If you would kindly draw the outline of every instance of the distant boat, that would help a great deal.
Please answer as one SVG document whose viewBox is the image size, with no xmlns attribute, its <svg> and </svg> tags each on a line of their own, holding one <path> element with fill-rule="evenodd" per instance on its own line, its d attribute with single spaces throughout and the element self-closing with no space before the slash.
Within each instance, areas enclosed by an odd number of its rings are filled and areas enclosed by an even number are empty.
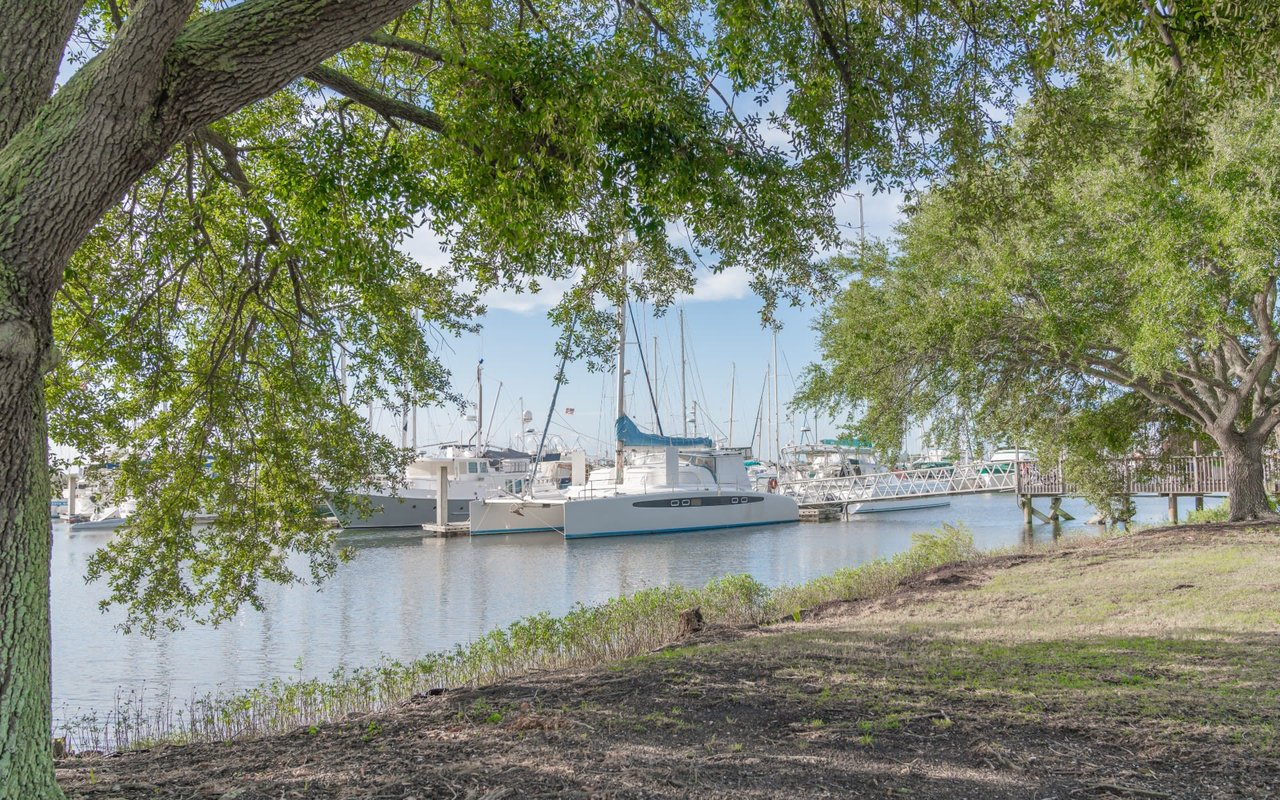
<svg viewBox="0 0 1280 800">
<path fill-rule="evenodd" d="M 343 529 L 417 527 L 437 521 L 437 500 L 439 493 L 439 470 L 442 466 L 448 469 L 448 521 L 464 522 L 469 519 L 471 501 L 504 493 L 520 494 L 529 478 L 531 455 L 506 452 L 499 458 L 490 458 L 488 450 L 477 455 L 471 450 L 449 449 L 440 457 L 415 460 L 406 467 L 405 485 L 396 489 L 373 489 L 352 493 L 350 503 L 342 504 L 333 499 L 329 499 L 329 507 Z M 362 514 L 361 506 L 368 510 Z"/>
<path fill-rule="evenodd" d="M 1035 460 L 1034 452 L 1028 450 L 1013 448 L 996 449 L 986 460 L 986 464 L 978 469 L 979 474 L 1005 474 L 1012 470 L 1014 464 L 1018 462 Z"/>
<path fill-rule="evenodd" d="M 752 489 L 741 450 L 716 450 L 711 439 L 695 437 L 669 437 L 641 431 L 625 412 L 625 362 L 626 317 L 625 304 L 618 309 L 617 402 L 615 463 L 613 469 L 596 471 L 585 482 L 570 486 L 561 497 L 510 497 L 479 500 L 471 504 L 471 535 L 558 530 L 567 539 L 697 531 L 796 522 L 800 514 L 795 499 Z"/>
<path fill-rule="evenodd" d="M 471 533 L 476 535 L 557 530 L 567 539 L 700 531 L 796 522 L 800 514 L 793 498 L 752 489 L 740 451 L 715 450 L 710 439 L 657 436 L 640 430 L 625 414 L 616 421 L 618 439 L 629 454 L 622 471 L 622 481 L 618 483 L 614 470 L 597 470 L 584 485 L 569 487 L 561 497 L 496 497 L 471 503 Z"/>
<path fill-rule="evenodd" d="M 909 497 L 899 497 L 905 478 L 879 464 L 869 443 L 846 439 L 825 439 L 818 443 L 786 447 L 782 451 L 783 458 L 781 491 L 787 494 L 789 482 L 843 478 L 857 478 L 850 486 L 850 496 L 840 496 L 844 501 L 844 512 L 851 515 L 916 510 L 949 506 L 951 499 L 941 495 Z M 939 484 L 945 483 L 947 475 L 941 473 L 936 477 Z"/>
<path fill-rule="evenodd" d="M 100 508 L 91 513 L 87 519 L 83 518 L 71 522 L 70 531 L 100 530 L 109 530 L 122 526 L 136 510 L 136 500 L 126 499 L 117 505 Z"/>
</svg>

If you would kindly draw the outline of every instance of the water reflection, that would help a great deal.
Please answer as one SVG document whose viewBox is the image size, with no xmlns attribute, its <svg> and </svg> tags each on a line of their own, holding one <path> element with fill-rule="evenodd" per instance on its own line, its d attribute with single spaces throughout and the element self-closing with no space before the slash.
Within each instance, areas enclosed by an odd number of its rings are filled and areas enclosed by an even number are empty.
<svg viewBox="0 0 1280 800">
<path fill-rule="evenodd" d="M 73 533 L 55 526 L 53 564 L 54 700 L 58 716 L 109 709 L 117 689 L 172 693 L 179 698 L 217 688 L 245 688 L 276 677 L 325 675 L 335 668 L 373 664 L 381 658 L 410 659 L 469 640 L 490 629 L 539 610 L 561 615 L 578 602 L 589 604 L 648 587 L 675 584 L 698 586 L 726 574 L 749 573 L 769 585 L 798 582 L 907 549 L 913 532 L 961 521 L 971 530 L 979 547 L 990 548 L 1051 539 L 1056 534 L 1097 532 L 1079 521 L 1023 529 L 1021 515 L 1011 495 L 960 497 L 950 507 L 861 517 L 852 521 L 640 537 L 592 539 L 567 542 L 553 533 L 447 539 L 428 538 L 415 531 L 369 531 L 340 537 L 340 544 L 353 549 L 354 557 L 324 586 L 265 587 L 265 612 L 244 611 L 219 629 L 195 627 L 149 639 L 116 631 L 121 614 L 96 609 L 105 589 L 83 582 L 88 557 L 110 537 L 106 532 Z M 1166 512 L 1164 499 L 1138 500 L 1139 522 L 1158 522 Z M 1092 513 L 1081 501 L 1066 500 L 1062 506 L 1081 521 Z"/>
</svg>

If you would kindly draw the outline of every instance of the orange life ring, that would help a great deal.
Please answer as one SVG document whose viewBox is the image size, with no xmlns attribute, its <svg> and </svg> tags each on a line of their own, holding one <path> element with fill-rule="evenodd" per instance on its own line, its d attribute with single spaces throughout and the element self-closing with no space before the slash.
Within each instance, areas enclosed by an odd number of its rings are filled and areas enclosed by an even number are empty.
<svg viewBox="0 0 1280 800">
<path fill-rule="evenodd" d="M 768 488 L 770 492 L 775 492 L 778 487 L 778 482 L 776 478 L 770 478 L 768 482 Z"/>
</svg>

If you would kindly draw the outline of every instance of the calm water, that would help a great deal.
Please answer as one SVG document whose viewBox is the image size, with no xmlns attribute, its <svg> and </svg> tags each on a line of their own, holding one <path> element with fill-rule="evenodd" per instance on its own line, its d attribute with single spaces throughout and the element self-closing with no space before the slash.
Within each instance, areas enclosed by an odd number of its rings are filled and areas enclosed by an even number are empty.
<svg viewBox="0 0 1280 800">
<path fill-rule="evenodd" d="M 247 610 L 218 629 L 196 627 L 151 639 L 118 633 L 119 613 L 100 613 L 96 603 L 106 594 L 102 586 L 83 581 L 88 557 L 109 539 L 110 533 L 72 534 L 62 525 L 54 526 L 53 597 L 54 709 L 59 719 L 112 708 L 117 691 L 141 690 L 187 697 L 193 692 L 251 687 L 271 678 L 325 675 L 335 668 L 375 664 L 382 656 L 404 660 L 454 645 L 538 610 L 560 615 L 577 602 L 590 604 L 647 587 L 674 584 L 697 586 L 722 575 L 747 572 L 769 585 L 799 582 L 907 549 L 912 533 L 947 523 L 965 523 L 982 549 L 1053 538 L 1052 526 L 1037 524 L 1028 538 L 1011 495 L 957 497 L 950 507 L 858 517 L 851 521 L 700 533 L 569 541 L 551 533 L 434 540 L 412 532 L 366 532 L 341 538 L 356 550 L 356 558 L 324 586 L 267 587 L 265 612 Z M 1164 499 L 1139 500 L 1139 522 L 1158 522 L 1167 513 Z M 1063 507 L 1083 521 L 1092 514 L 1082 501 L 1066 500 Z M 1099 530 L 1079 521 L 1062 525 L 1063 533 L 1086 533 Z"/>
</svg>

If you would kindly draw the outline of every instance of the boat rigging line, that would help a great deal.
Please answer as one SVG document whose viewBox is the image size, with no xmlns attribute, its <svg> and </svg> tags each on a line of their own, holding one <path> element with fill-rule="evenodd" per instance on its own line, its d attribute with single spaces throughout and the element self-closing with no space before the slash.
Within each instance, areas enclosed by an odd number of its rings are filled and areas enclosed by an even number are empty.
<svg viewBox="0 0 1280 800">
<path fill-rule="evenodd" d="M 653 386 L 647 366 L 643 345 L 644 341 L 640 335 L 636 321 L 636 316 L 631 310 L 631 305 L 628 298 L 627 304 L 631 325 L 636 337 L 637 347 L 641 365 L 652 406 L 654 411 L 659 435 L 665 435 L 662 428 L 660 413 Z"/>
<path fill-rule="evenodd" d="M 556 374 L 556 382 L 548 413 L 535 458 L 531 465 L 531 470 L 527 486 L 532 497 L 533 479 L 538 465 L 541 461 L 551 422 L 554 415 L 560 389 L 565 381 L 565 367 L 569 356 L 572 337 L 576 324 L 577 318 L 576 314 L 571 320 L 565 335 L 565 343 L 559 368 Z"/>
</svg>

